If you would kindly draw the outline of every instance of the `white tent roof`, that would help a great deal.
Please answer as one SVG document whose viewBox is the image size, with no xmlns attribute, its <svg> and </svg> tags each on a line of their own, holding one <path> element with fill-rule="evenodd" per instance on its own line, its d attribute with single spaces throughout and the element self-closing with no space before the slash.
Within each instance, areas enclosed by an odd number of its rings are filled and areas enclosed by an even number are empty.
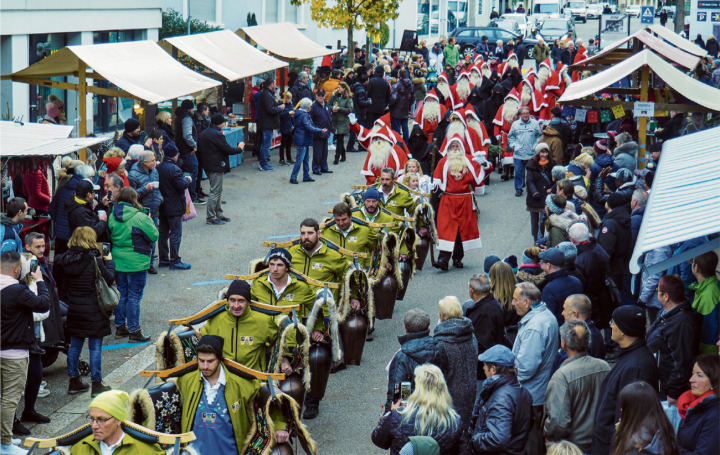
<svg viewBox="0 0 720 455">
<path fill-rule="evenodd" d="M 77 74 L 80 61 L 119 88 L 142 100 L 154 103 L 172 99 L 219 85 L 220 82 L 196 73 L 175 60 L 156 43 L 151 41 L 132 41 L 126 42 L 76 46 L 69 46 L 56 52 L 27 68 L 12 74 L 12 76 L 20 76 L 48 78 L 58 76 Z"/>
<path fill-rule="evenodd" d="M 709 129 L 664 142 L 658 169 L 653 181 L 652 188 L 630 264 L 630 270 L 634 275 L 640 271 L 641 265 L 637 263 L 644 253 L 654 249 L 710 234 L 720 232 L 720 167 L 716 166 L 720 159 L 720 127 Z M 689 253 L 689 257 L 673 256 L 670 260 L 647 269 L 651 273 L 664 270 L 673 265 L 720 246 L 720 239 L 714 240 Z"/>
<path fill-rule="evenodd" d="M 720 111 L 720 90 L 712 87 L 688 76 L 649 50 L 646 49 L 617 64 L 588 78 L 570 84 L 557 103 L 561 103 L 580 99 L 598 92 L 625 77 L 633 73 L 643 66 L 648 65 L 652 71 L 662 78 L 666 84 L 689 100 L 709 109 Z"/>
<path fill-rule="evenodd" d="M 52 156 L 65 155 L 101 142 L 106 142 L 107 138 L 98 137 L 86 138 L 68 138 L 74 126 L 30 123 L 23 124 L 7 121 L 0 121 L 0 153 L 3 157 L 14 156 Z"/>
<path fill-rule="evenodd" d="M 311 40 L 301 33 L 292 23 L 286 22 L 282 23 L 268 24 L 241 28 L 238 32 L 243 35 L 247 36 L 263 48 L 280 57 L 289 60 L 300 60 L 334 54 L 340 51 L 325 48 Z"/>
<path fill-rule="evenodd" d="M 646 28 L 650 31 L 661 38 L 679 48 L 698 57 L 704 57 L 708 52 L 692 42 L 675 33 L 675 32 L 658 24 L 654 24 Z"/>
<path fill-rule="evenodd" d="M 259 74 L 272 70 L 289 66 L 286 62 L 276 59 L 265 53 L 256 49 L 230 30 L 221 30 L 207 33 L 168 38 L 160 42 L 161 46 L 165 41 L 228 80 L 233 81 Z"/>
</svg>

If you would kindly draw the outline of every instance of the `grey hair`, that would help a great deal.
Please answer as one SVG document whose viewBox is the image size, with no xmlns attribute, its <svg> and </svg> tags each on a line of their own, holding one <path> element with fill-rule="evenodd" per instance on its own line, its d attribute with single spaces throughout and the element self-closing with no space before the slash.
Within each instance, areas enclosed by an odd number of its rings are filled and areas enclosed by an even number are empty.
<svg viewBox="0 0 720 455">
<path fill-rule="evenodd" d="M 526 112 L 530 113 L 530 110 L 528 106 L 522 106 L 519 111 L 520 115 L 521 114 L 525 111 L 528 111 Z"/>
<path fill-rule="evenodd" d="M 579 243 L 584 242 L 589 240 L 590 236 L 589 228 L 583 223 L 576 223 L 569 227 L 568 235 L 574 242 Z"/>
<path fill-rule="evenodd" d="M 124 180 L 118 175 L 114 173 L 110 175 L 105 177 L 106 181 L 109 176 L 110 179 L 113 187 L 122 188 L 124 187 Z"/>
<path fill-rule="evenodd" d="M 394 179 L 395 177 L 395 172 L 392 168 L 386 167 L 384 168 L 382 168 L 381 173 L 389 173 L 391 174 L 391 178 Z"/>
<path fill-rule="evenodd" d="M 308 98 L 304 98 L 300 100 L 299 105 L 299 109 L 302 110 L 307 111 L 310 107 L 312 105 L 312 101 Z"/>
<path fill-rule="evenodd" d="M 87 179 L 92 177 L 94 175 L 95 171 L 92 166 L 85 164 L 81 165 L 78 165 L 75 169 L 74 173 L 82 176 L 82 177 Z"/>
<path fill-rule="evenodd" d="M 560 165 L 556 165 L 552 168 L 551 173 L 552 179 L 558 181 L 564 179 L 566 176 L 566 169 L 564 166 Z"/>
<path fill-rule="evenodd" d="M 623 132 L 615 136 L 615 140 L 618 145 L 622 143 L 623 144 L 628 142 L 632 140 L 632 136 L 627 132 Z"/>
<path fill-rule="evenodd" d="M 489 293 L 491 289 L 491 280 L 488 274 L 483 273 L 472 275 L 469 281 L 469 286 L 473 291 L 474 293 L 483 294 Z"/>
<path fill-rule="evenodd" d="M 138 144 L 135 144 L 129 148 L 127 156 L 127 159 L 134 160 L 139 160 L 142 155 L 143 150 L 144 152 L 144 148 L 143 146 Z M 135 147 L 135 145 L 139 145 L 139 147 Z"/>
<path fill-rule="evenodd" d="M 415 333 L 423 331 L 428 329 L 430 325 L 430 318 L 428 313 L 424 311 L 417 308 L 415 308 L 406 312 L 404 316 L 403 321 L 404 326 L 407 333 Z"/>
<path fill-rule="evenodd" d="M 155 152 L 148 150 L 144 150 L 140 155 L 142 159 L 143 163 L 145 161 L 149 161 L 156 158 Z"/>
<path fill-rule="evenodd" d="M 528 299 L 533 306 L 541 302 L 542 296 L 541 291 L 537 287 L 537 286 L 529 282 L 520 282 L 515 285 L 516 288 L 520 290 L 520 297 L 523 299 Z"/>
<path fill-rule="evenodd" d="M 574 319 L 562 325 L 559 330 L 561 339 L 565 341 L 567 349 L 577 352 L 587 352 L 590 342 L 590 334 L 589 329 L 586 323 L 579 319 Z"/>
<path fill-rule="evenodd" d="M 642 189 L 637 189 L 633 192 L 632 197 L 632 199 L 636 201 L 640 206 L 646 206 L 648 198 L 648 192 Z"/>
<path fill-rule="evenodd" d="M 307 72 L 303 71 L 298 74 L 298 80 L 302 80 L 308 78 L 308 76 Z"/>
</svg>

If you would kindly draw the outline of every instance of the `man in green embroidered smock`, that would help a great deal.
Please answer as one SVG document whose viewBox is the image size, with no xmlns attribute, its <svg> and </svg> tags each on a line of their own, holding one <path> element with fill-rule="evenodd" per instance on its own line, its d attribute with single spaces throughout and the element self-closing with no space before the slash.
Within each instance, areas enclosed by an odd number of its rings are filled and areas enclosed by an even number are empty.
<svg viewBox="0 0 720 455">
<path fill-rule="evenodd" d="M 200 332 L 202 336 L 211 335 L 218 335 L 225 340 L 223 351 L 224 357 L 259 371 L 267 371 L 266 360 L 266 349 L 277 342 L 277 327 L 271 316 L 253 310 L 249 307 L 251 300 L 251 287 L 246 281 L 236 280 L 230 284 L 226 293 L 227 304 L 226 311 L 212 317 L 203 327 Z"/>
<path fill-rule="evenodd" d="M 220 336 L 206 335 L 200 341 L 197 348 L 198 362 L 198 371 L 193 371 L 178 378 L 177 385 L 183 399 L 181 432 L 193 431 L 197 439 L 192 444 L 201 454 L 232 454 L 241 453 L 252 429 L 254 420 L 254 409 L 253 402 L 261 386 L 260 382 L 256 379 L 249 380 L 233 374 L 222 364 L 224 340 Z M 289 436 L 286 425 L 279 413 L 270 411 L 276 431 L 275 435 L 278 443 L 288 442 Z"/>
<path fill-rule="evenodd" d="M 333 214 L 334 220 L 330 225 L 323 228 L 321 232 L 322 237 L 352 252 L 363 253 L 367 254 L 367 258 L 358 258 L 359 265 L 363 268 L 367 268 L 371 262 L 371 257 L 374 250 L 378 237 L 378 229 L 357 223 L 352 220 L 352 212 L 350 207 L 346 202 L 341 202 L 333 207 Z"/>
</svg>

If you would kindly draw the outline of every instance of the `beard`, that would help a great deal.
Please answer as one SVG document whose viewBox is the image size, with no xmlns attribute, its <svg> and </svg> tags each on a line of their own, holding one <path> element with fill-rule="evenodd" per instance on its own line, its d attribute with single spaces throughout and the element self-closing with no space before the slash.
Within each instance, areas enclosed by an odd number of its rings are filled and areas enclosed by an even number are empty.
<svg viewBox="0 0 720 455">
<path fill-rule="evenodd" d="M 449 167 L 450 174 L 456 179 L 460 180 L 467 171 L 467 164 L 463 152 L 459 150 L 452 150 L 448 152 L 448 156 L 447 160 Z"/>
<path fill-rule="evenodd" d="M 470 80 L 471 84 L 475 86 L 479 85 L 481 83 L 481 79 L 482 75 L 476 71 L 471 71 Z"/>
<path fill-rule="evenodd" d="M 519 109 L 519 103 L 514 99 L 510 99 L 504 102 L 503 109 L 503 117 L 505 121 L 511 123 L 515 118 Z"/>
<path fill-rule="evenodd" d="M 527 106 L 529 106 L 531 101 L 531 97 L 532 93 L 531 88 L 528 84 L 523 84 L 522 90 L 521 101 L 522 105 Z"/>
<path fill-rule="evenodd" d="M 456 91 L 458 95 L 463 101 L 467 99 L 469 95 L 470 91 L 470 82 L 467 78 L 463 77 L 457 83 L 456 87 Z"/>
<path fill-rule="evenodd" d="M 451 138 L 456 134 L 463 138 L 465 137 L 465 127 L 461 121 L 453 121 L 448 125 L 446 133 L 446 137 Z"/>
<path fill-rule="evenodd" d="M 435 101 L 426 101 L 422 108 L 423 112 L 422 116 L 423 120 L 425 120 L 431 123 L 435 123 L 439 121 L 441 111 L 440 107 L 439 102 Z"/>
<path fill-rule="evenodd" d="M 535 89 L 541 90 L 545 86 L 550 75 L 549 69 L 545 65 L 541 65 L 538 70 L 537 77 L 535 81 Z"/>
<path fill-rule="evenodd" d="M 477 132 L 480 137 L 484 139 L 482 130 L 480 124 L 480 122 L 469 116 L 467 120 L 468 128 L 471 128 Z"/>
<path fill-rule="evenodd" d="M 515 58 L 509 58 L 507 61 L 508 67 L 511 69 L 515 68 L 519 68 L 519 63 L 517 59 Z"/>
<path fill-rule="evenodd" d="M 481 70 L 482 75 L 487 78 L 490 79 L 492 72 L 489 67 L 482 67 Z"/>
<path fill-rule="evenodd" d="M 443 81 L 443 82 L 438 81 L 437 86 L 436 86 L 439 92 L 446 98 L 450 97 L 451 93 L 450 91 L 450 87 L 448 83 Z"/>
<path fill-rule="evenodd" d="M 393 145 L 384 140 L 373 140 L 370 145 L 369 149 L 370 157 L 368 162 L 370 169 L 375 169 L 380 170 L 386 166 L 390 155 L 390 151 Z"/>
</svg>

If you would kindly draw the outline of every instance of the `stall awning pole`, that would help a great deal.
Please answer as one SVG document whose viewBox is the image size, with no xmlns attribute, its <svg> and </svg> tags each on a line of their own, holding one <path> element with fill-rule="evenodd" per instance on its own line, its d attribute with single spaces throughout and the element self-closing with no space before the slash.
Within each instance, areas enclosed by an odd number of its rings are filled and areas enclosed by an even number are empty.
<svg viewBox="0 0 720 455">
<path fill-rule="evenodd" d="M 647 125 L 648 117 L 639 117 L 639 145 L 638 162 L 640 170 L 645 168 L 645 162 L 647 138 Z M 647 64 L 642 66 L 641 73 L 641 102 L 647 102 L 649 89 L 648 85 L 649 83 L 649 68 Z"/>
<path fill-rule="evenodd" d="M 78 60 L 78 97 L 79 95 L 78 104 L 79 126 L 78 137 L 87 137 L 87 88 L 86 65 L 82 60 Z M 79 157 L 82 162 L 87 162 L 87 149 L 84 148 L 79 151 Z"/>
</svg>

